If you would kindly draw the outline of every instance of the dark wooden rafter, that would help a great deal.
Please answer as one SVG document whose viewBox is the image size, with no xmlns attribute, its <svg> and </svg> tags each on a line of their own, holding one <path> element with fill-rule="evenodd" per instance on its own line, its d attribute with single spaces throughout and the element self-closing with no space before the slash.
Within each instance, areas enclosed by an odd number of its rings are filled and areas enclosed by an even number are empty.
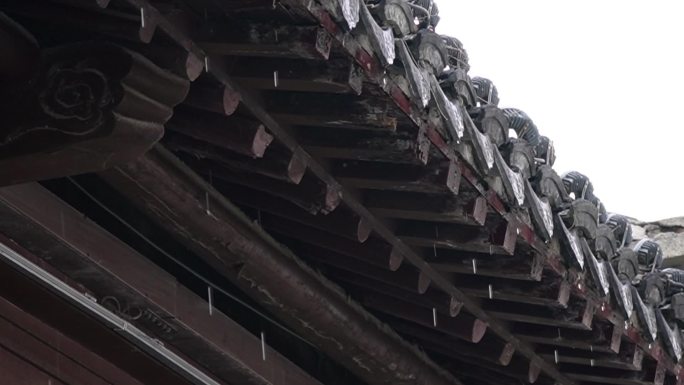
<svg viewBox="0 0 684 385">
<path fill-rule="evenodd" d="M 412 303 L 412 304 L 434 310 L 442 316 L 455 317 L 459 315 L 463 305 L 459 303 L 452 298 L 437 290 L 429 289 L 422 293 L 413 287 L 400 286 L 396 282 L 390 283 L 384 282 L 380 280 L 374 275 L 370 278 L 370 274 L 365 276 L 359 275 L 352 272 L 341 269 L 334 269 L 326 268 L 325 273 L 337 282 L 341 282 L 344 287 L 354 290 L 372 291 L 387 296 Z"/>
<path fill-rule="evenodd" d="M 173 132 L 181 133 L 185 136 L 204 143 L 195 145 L 195 150 L 208 155 L 219 152 L 219 149 L 227 150 L 247 157 L 258 158 L 263 157 L 273 140 L 273 136 L 269 134 L 263 125 L 253 120 L 235 117 L 225 118 L 218 115 L 207 113 L 198 113 L 192 110 L 178 108 L 174 113 L 173 117 L 167 124 L 167 129 Z M 188 151 L 194 148 L 189 146 Z M 219 153 L 213 156 L 218 157 Z"/>
<path fill-rule="evenodd" d="M 359 259 L 371 265 L 392 271 L 398 270 L 402 265 L 403 257 L 388 244 L 374 237 L 370 237 L 362 244 L 353 240 L 352 230 L 347 234 L 342 234 L 342 229 L 331 229 L 327 224 L 325 230 L 319 229 L 314 226 L 306 225 L 299 221 L 279 216 L 275 216 L 257 212 L 258 224 L 271 233 L 301 242 L 306 245 L 313 246 L 317 249 L 317 255 L 331 253 L 336 256 L 345 256 L 338 259 L 341 263 L 350 258 Z"/>
<path fill-rule="evenodd" d="M 465 293 L 475 298 L 503 301 L 518 303 L 544 306 L 554 308 L 567 308 L 570 298 L 571 288 L 569 283 L 563 281 L 547 285 L 540 285 L 535 281 L 522 282 L 518 280 L 499 279 L 506 274 L 497 274 L 501 277 L 486 277 L 487 270 L 483 274 L 468 276 L 460 275 L 454 280 L 454 284 Z"/>
<path fill-rule="evenodd" d="M 358 308 L 348 303 L 341 293 L 316 274 L 297 263 L 295 257 L 262 232 L 221 195 L 161 148 L 155 148 L 139 161 L 103 175 L 110 183 L 127 196 L 135 198 L 136 203 L 164 228 L 179 236 L 181 242 L 205 258 L 208 263 L 276 314 L 294 329 L 302 333 L 322 350 L 370 383 L 386 382 L 420 384 L 458 384 L 457 380 L 450 376 L 391 334 L 387 333 Z M 203 210 L 208 195 L 212 205 L 211 215 Z M 191 239 L 185 237 L 188 232 L 195 234 Z M 374 368 L 371 376 L 366 368 Z"/>
<path fill-rule="evenodd" d="M 363 81 L 363 73 L 356 64 L 349 58 L 335 58 L 325 62 L 319 61 L 277 58 L 279 59 L 261 58 L 257 59 L 251 58 L 237 58 L 229 62 L 230 74 L 236 81 L 253 89 L 304 92 L 348 93 L 361 94 Z"/>
<path fill-rule="evenodd" d="M 401 191 L 406 191 L 430 193 L 445 193 L 458 194 L 461 178 L 456 165 L 452 162 L 436 160 L 426 166 L 410 165 L 400 165 L 389 163 L 346 161 L 338 163 L 334 169 L 337 178 L 343 185 L 356 188 L 376 190 Z"/>
<path fill-rule="evenodd" d="M 552 327 L 548 327 L 543 325 L 524 325 L 520 324 L 515 326 L 513 330 L 518 338 L 537 344 L 582 350 L 592 352 L 619 353 L 622 345 L 623 329 L 619 327 L 615 327 L 611 325 L 594 326 L 591 331 L 576 329 L 563 329 L 556 326 Z"/>
<path fill-rule="evenodd" d="M 312 264 L 327 266 L 350 273 L 355 273 L 372 281 L 386 284 L 410 292 L 421 294 L 425 293 L 428 289 L 431 281 L 414 268 L 407 265 L 402 265 L 392 271 L 391 261 L 388 262 L 387 258 L 380 257 L 370 258 L 366 260 L 348 258 L 333 251 L 326 250 L 316 247 L 300 247 L 295 249 L 300 255 Z"/>
<path fill-rule="evenodd" d="M 236 111 L 239 105 L 240 95 L 229 87 L 213 85 L 205 85 L 197 82 L 192 84 L 187 96 L 184 101 L 185 104 L 196 109 L 212 112 L 222 115 L 230 116 Z M 222 121 L 216 117 L 211 118 L 207 118 L 208 131 L 213 127 L 227 125 L 225 126 L 234 127 L 238 126 L 239 118 L 221 123 Z M 181 112 L 179 119 L 181 122 L 188 123 L 188 115 L 183 116 Z M 174 114 L 174 120 L 176 117 L 177 110 Z M 188 124 L 183 125 L 188 127 Z"/>
<path fill-rule="evenodd" d="M 569 373 L 568 376 L 579 381 L 604 384 L 625 385 L 663 385 L 665 382 L 667 370 L 664 365 L 657 365 L 653 368 L 645 369 L 639 372 L 626 372 L 616 369 L 608 369 L 610 368 L 601 369 L 600 373 L 593 373 L 583 372 Z M 569 372 L 573 369 L 567 369 Z"/>
<path fill-rule="evenodd" d="M 300 141 L 308 153 L 319 159 L 331 159 L 354 160 L 423 165 L 427 163 L 429 158 L 430 144 L 424 132 L 420 131 L 416 133 L 401 131 L 389 133 L 367 133 L 351 132 L 345 129 L 331 130 L 321 130 L 313 128 L 311 129 L 300 129 Z"/>
<path fill-rule="evenodd" d="M 369 190 L 364 193 L 364 203 L 374 215 L 384 218 L 453 223 L 477 226 L 485 224 L 487 213 L 487 203 L 483 197 L 469 197 L 464 192 L 457 195 L 426 194 L 410 192 L 402 192 Z"/>
<path fill-rule="evenodd" d="M 363 243 L 370 237 L 371 229 L 367 222 L 345 207 L 339 207 L 331 213 L 312 215 L 305 212 L 293 204 L 265 193 L 244 188 L 240 186 L 230 186 L 221 190 L 233 203 L 260 211 L 257 217 L 262 218 L 261 212 L 279 217 L 341 236 L 356 242 Z M 303 237 L 310 237 L 309 231 L 304 230 Z M 335 243 L 330 246 L 335 248 Z"/>
<path fill-rule="evenodd" d="M 622 348 L 618 355 L 601 352 L 592 352 L 573 349 L 556 349 L 543 356 L 548 360 L 564 364 L 580 365 L 590 367 L 601 367 L 631 371 L 642 371 L 644 360 L 644 352 L 638 347 L 632 345 L 628 348 Z"/>
<path fill-rule="evenodd" d="M 408 302 L 395 298 L 374 293 L 364 295 L 360 302 L 365 306 L 390 316 L 408 321 L 424 327 L 433 328 L 447 335 L 458 338 L 467 342 L 476 343 L 480 342 L 487 330 L 487 324 L 479 320 L 468 313 L 462 312 L 455 317 L 439 313 L 435 314 L 430 308 L 415 306 Z"/>
<path fill-rule="evenodd" d="M 2 218 L 0 231 L 30 248 L 41 258 L 49 258 L 49 264 L 57 266 L 76 283 L 83 286 L 103 304 L 119 304 L 111 309 L 124 317 L 140 313 L 144 316 L 130 318 L 131 322 L 150 331 L 154 335 L 199 362 L 206 362 L 206 370 L 228 382 L 239 381 L 246 384 L 320 384 L 271 348 L 266 346 L 267 361 L 263 360 L 260 340 L 217 310 L 209 312 L 209 304 L 178 283 L 173 277 L 99 227 L 40 186 L 27 184 L 0 189 Z M 48 255 L 45 250 L 53 250 Z M 279 373 L 287 374 L 283 378 Z"/>
<path fill-rule="evenodd" d="M 586 304 L 577 311 L 579 313 L 576 317 L 571 311 L 565 318 L 556 317 L 552 314 L 536 314 L 529 311 L 524 311 L 524 308 L 520 309 L 520 305 L 508 306 L 504 306 L 500 303 L 495 305 L 491 305 L 487 307 L 491 314 L 495 316 L 499 319 L 506 320 L 510 322 L 516 322 L 536 325 L 540 325 L 568 329 L 591 330 L 594 313 L 594 308 L 592 304 Z"/>
<path fill-rule="evenodd" d="M 140 55 L 111 44 L 99 43 L 84 43 L 54 48 L 44 52 L 41 73 L 37 74 L 37 86 L 25 94 L 23 98 L 6 103 L 5 107 L 15 106 L 4 114 L 6 121 L 1 133 L 0 184 L 4 185 L 103 170 L 136 158 L 149 149 L 163 134 L 163 125 L 171 116 L 173 107 L 184 98 L 188 88 L 188 82 L 162 70 Z"/>
<path fill-rule="evenodd" d="M 411 221 L 404 221 L 397 230 L 398 236 L 407 244 L 424 247 L 432 247 L 468 251 L 476 253 L 513 255 L 517 238 L 516 229 L 507 222 L 491 223 L 491 232 L 486 228 L 479 226 L 469 226 L 443 223 Z"/>
<path fill-rule="evenodd" d="M 268 150 L 260 157 L 256 158 L 227 151 L 206 141 L 193 139 L 186 136 L 171 135 L 167 134 L 163 142 L 168 149 L 176 153 L 184 154 L 183 158 L 193 158 L 210 160 L 212 165 L 215 165 L 217 169 L 226 169 L 235 171 L 252 173 L 260 175 L 276 180 L 297 185 L 301 182 L 306 172 L 307 164 L 301 152 L 292 152 L 276 143 L 268 146 Z"/>
<path fill-rule="evenodd" d="M 332 40 L 327 31 L 319 27 L 279 25 L 267 24 L 248 24 L 239 26 L 233 23 L 220 23 L 222 24 L 205 25 L 207 31 L 203 33 L 198 42 L 199 46 L 211 55 L 293 58 L 325 59 L 329 57 L 332 44 Z"/>
<path fill-rule="evenodd" d="M 209 162 L 199 161 L 194 157 L 186 156 L 182 158 L 186 164 L 191 166 L 215 186 L 221 190 L 225 182 L 236 184 L 274 195 L 295 204 L 311 214 L 333 212 L 341 202 L 341 192 L 337 186 L 326 184 L 308 172 L 304 173 L 298 183 L 292 183 L 292 180 L 282 180 L 289 177 L 275 178 L 238 170 L 232 170 Z"/>
<path fill-rule="evenodd" d="M 321 128 L 331 128 L 388 132 L 395 131 L 402 116 L 398 115 L 394 106 L 385 100 L 373 98 L 364 98 L 360 99 L 354 95 L 340 95 L 308 92 L 290 93 L 271 92 L 265 97 L 264 106 L 271 115 L 280 122 L 295 126 L 308 126 Z"/>
</svg>

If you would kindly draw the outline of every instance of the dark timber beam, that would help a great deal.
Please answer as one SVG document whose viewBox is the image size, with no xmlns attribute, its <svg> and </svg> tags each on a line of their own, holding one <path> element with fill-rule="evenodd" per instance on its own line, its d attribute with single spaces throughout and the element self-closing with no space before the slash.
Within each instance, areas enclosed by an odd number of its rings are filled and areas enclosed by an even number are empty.
<svg viewBox="0 0 684 385">
<path fill-rule="evenodd" d="M 220 189 L 227 188 L 231 184 L 236 184 L 273 195 L 286 200 L 298 206 L 311 214 L 324 213 L 329 213 L 335 210 L 341 202 L 340 192 L 337 187 L 323 182 L 306 171 L 297 184 L 282 180 L 284 177 L 274 179 L 263 175 L 243 171 L 233 170 L 203 161 L 198 161 L 195 157 L 185 156 L 182 160 L 213 185 Z M 225 186 L 223 182 L 228 182 Z"/>
<path fill-rule="evenodd" d="M 339 161 L 334 170 L 337 179 L 344 185 L 362 189 L 396 191 L 432 193 L 450 193 L 454 195 L 458 193 L 461 177 L 455 162 L 435 162 L 427 166 L 417 165 L 400 165 L 389 163 L 350 161 Z"/>
<path fill-rule="evenodd" d="M 423 194 L 419 193 L 369 190 L 364 195 L 365 204 L 371 212 L 380 217 L 396 219 L 403 219 L 434 222 L 442 222 L 480 226 L 485 224 L 487 213 L 487 203 L 485 198 L 479 196 L 470 198 L 460 196 L 429 194 Z"/>
<path fill-rule="evenodd" d="M 571 369 L 566 369 L 569 371 L 568 376 L 579 381 L 612 385 L 664 385 L 666 376 L 666 369 L 664 365 L 659 364 L 655 367 L 646 369 L 638 372 L 626 372 L 615 369 L 601 369 L 593 372 L 585 372 L 573 373 Z"/>
<path fill-rule="evenodd" d="M 472 343 L 477 343 L 481 341 L 487 330 L 487 324 L 467 313 L 462 312 L 455 317 L 436 315 L 430 309 L 416 306 L 402 300 L 373 293 L 364 295 L 362 301 L 363 305 L 387 315 L 408 321 L 424 327 L 433 328 L 440 332 L 459 339 Z"/>
<path fill-rule="evenodd" d="M 349 287 L 360 290 L 376 292 L 393 298 L 406 301 L 418 306 L 425 307 L 428 309 L 433 309 L 441 315 L 447 315 L 451 317 L 457 317 L 463 307 L 452 298 L 439 290 L 429 289 L 424 293 L 421 294 L 407 287 L 401 287 L 339 269 L 326 269 L 326 275 L 331 277 L 337 282 L 341 282 L 345 287 Z"/>
<path fill-rule="evenodd" d="M 318 27 L 276 26 L 269 24 L 253 24 L 243 25 L 239 28 L 233 23 L 211 24 L 212 31 L 198 43 L 207 53 L 214 55 L 263 57 L 285 58 L 328 59 L 332 44 L 332 37 L 323 29 Z"/>
<path fill-rule="evenodd" d="M 197 109 L 227 116 L 233 115 L 239 105 L 240 99 L 240 95 L 229 87 L 213 85 L 206 85 L 199 83 L 193 83 L 184 102 L 187 105 Z M 216 118 L 207 118 L 207 122 L 202 126 L 219 127 L 226 127 L 230 128 L 239 127 L 241 123 L 248 123 L 250 121 L 237 119 L 233 122 L 226 122 Z M 179 117 L 182 126 L 195 126 L 190 124 L 196 116 L 196 114 L 186 110 L 191 116 L 186 115 Z M 255 124 L 249 124 L 250 127 Z"/>
<path fill-rule="evenodd" d="M 270 145 L 261 158 L 255 158 L 245 155 L 232 153 L 205 141 L 193 139 L 183 135 L 166 134 L 163 143 L 168 149 L 176 153 L 189 164 L 201 166 L 206 163 L 211 165 L 212 173 L 216 172 L 217 177 L 222 178 L 226 173 L 222 171 L 224 169 L 256 174 L 295 185 L 300 183 L 306 171 L 307 164 L 301 152 L 291 152 L 287 149 L 277 144 Z"/>
<path fill-rule="evenodd" d="M 517 235 L 515 226 L 509 222 L 503 222 L 490 229 L 477 226 L 467 226 L 455 224 L 423 222 L 419 221 L 404 221 L 397 231 L 400 238 L 408 244 L 424 247 L 433 247 L 472 252 L 476 253 L 512 255 L 515 249 Z"/>
<path fill-rule="evenodd" d="M 397 128 L 398 120 L 403 117 L 386 101 L 360 98 L 354 95 L 345 95 L 314 93 L 291 92 L 285 93 L 269 92 L 264 96 L 266 107 L 279 122 L 291 125 L 319 127 L 327 127 L 344 129 L 389 132 L 394 132 Z"/>
<path fill-rule="evenodd" d="M 397 287 L 411 292 L 423 294 L 428 290 L 430 284 L 430 280 L 414 268 L 408 265 L 402 265 L 393 271 L 390 270 L 391 264 L 387 259 L 382 256 L 368 259 L 350 258 L 332 251 L 325 250 L 315 247 L 298 245 L 295 249 L 301 256 L 311 263 L 320 264 L 360 275 L 369 279 Z"/>
<path fill-rule="evenodd" d="M 260 215 L 259 224 L 270 233 L 282 235 L 290 239 L 294 239 L 308 245 L 314 246 L 318 253 L 331 252 L 337 255 L 358 259 L 386 270 L 396 271 L 402 265 L 403 259 L 401 255 L 393 250 L 391 246 L 376 238 L 372 237 L 363 243 L 355 242 L 350 242 L 349 236 L 340 236 L 340 228 L 333 231 L 326 231 L 305 225 L 298 221 L 278 216 L 266 215 Z M 230 189 L 226 189 L 228 197 Z"/>
<path fill-rule="evenodd" d="M 431 144 L 422 130 L 417 132 L 369 133 L 352 132 L 348 130 L 334 130 L 300 129 L 302 145 L 308 153 L 317 158 L 326 159 L 373 161 L 392 163 L 402 163 L 425 165 L 428 161 Z"/>
<path fill-rule="evenodd" d="M 597 352 L 597 353 L 578 350 L 565 349 L 554 351 L 542 356 L 550 361 L 558 361 L 558 363 L 565 364 L 579 365 L 587 367 L 592 367 L 618 369 L 628 371 L 640 371 L 643 369 L 644 355 L 644 351 L 634 345 L 632 345 L 627 348 L 623 348 L 619 354 L 613 354 Z"/>
<path fill-rule="evenodd" d="M 622 343 L 623 331 L 622 327 L 595 324 L 591 331 L 575 329 L 562 329 L 559 327 L 547 327 L 540 325 L 517 325 L 513 330 L 517 337 L 521 339 L 532 343 L 594 352 L 616 353 L 620 352 Z"/>
<path fill-rule="evenodd" d="M 270 347 L 266 348 L 267 362 L 262 359 L 261 341 L 256 337 L 217 310 L 209 314 L 207 303 L 177 282 L 175 278 L 89 220 L 36 183 L 0 189 L 1 213 L 0 230 L 38 255 L 50 258 L 49 262 L 90 292 L 103 304 L 112 299 L 123 308 L 131 307 L 132 314 L 139 312 L 145 315 L 133 323 L 148 329 L 159 338 L 199 362 L 205 362 L 208 370 L 228 382 L 238 381 L 245 384 L 284 385 L 292 383 L 315 385 L 320 384 Z"/>
<path fill-rule="evenodd" d="M 485 334 L 481 341 L 476 344 L 462 342 L 462 341 L 444 336 L 437 328 L 431 328 L 423 327 L 403 321 L 396 321 L 392 323 L 392 327 L 401 334 L 410 336 L 418 342 L 426 345 L 427 350 L 433 350 L 455 359 L 459 359 L 465 356 L 473 359 L 482 360 L 500 366 L 505 366 L 509 365 L 513 356 L 515 349 L 513 345 L 502 341 L 491 334 Z"/>
<path fill-rule="evenodd" d="M 167 124 L 167 129 L 175 133 L 179 133 L 196 140 L 206 142 L 208 153 L 213 147 L 231 151 L 235 153 L 254 158 L 261 158 L 273 140 L 273 136 L 268 133 L 263 125 L 257 121 L 234 117 L 227 118 L 220 115 L 207 113 L 199 113 L 193 110 L 177 108 L 172 118 Z"/>
<path fill-rule="evenodd" d="M 568 306 L 568 302 L 570 298 L 571 285 L 564 280 L 555 284 L 541 285 L 535 281 L 511 281 L 498 279 L 486 278 L 481 275 L 466 276 L 460 275 L 455 283 L 457 287 L 465 293 L 473 297 L 485 299 L 544 306 L 558 308 L 564 308 Z"/>
<path fill-rule="evenodd" d="M 411 384 L 436 385 L 459 384 L 459 382 L 415 350 L 406 346 L 396 335 L 386 332 L 379 323 L 357 306 L 352 305 L 338 290 L 333 289 L 325 279 L 302 265 L 295 256 L 265 234 L 220 194 L 161 147 L 157 147 L 138 161 L 103 174 L 106 180 L 187 247 L 240 287 L 248 294 L 325 352 L 370 384 Z M 208 195 L 212 203 L 211 215 L 207 215 L 203 207 Z"/>
<path fill-rule="evenodd" d="M 248 189 L 238 185 L 224 187 L 220 190 L 233 202 L 238 205 L 256 209 L 261 218 L 261 212 L 270 214 L 287 219 L 334 234 L 344 237 L 355 242 L 363 243 L 370 237 L 371 229 L 367 222 L 345 207 L 341 206 L 331 213 L 326 215 L 322 214 L 312 215 L 302 210 L 293 204 L 265 193 Z M 313 236 L 305 228 L 300 238 L 307 238 Z M 337 245 L 331 245 L 334 249 Z"/>
<path fill-rule="evenodd" d="M 162 70 L 140 55 L 108 43 L 83 43 L 55 48 L 45 52 L 43 56 L 44 72 L 38 75 L 37 87 L 3 115 L 4 125 L 0 129 L 0 185 L 5 185 L 104 170 L 118 164 L 130 161 L 140 156 L 162 137 L 164 129 L 163 125 L 171 116 L 173 107 L 184 98 L 188 88 L 188 82 Z"/>
<path fill-rule="evenodd" d="M 342 93 L 360 94 L 362 90 L 363 76 L 360 68 L 349 59 L 332 59 L 328 61 L 296 60 L 291 59 L 245 58 L 237 58 L 229 63 L 231 75 L 239 82 L 252 89 L 305 92 Z"/>
</svg>

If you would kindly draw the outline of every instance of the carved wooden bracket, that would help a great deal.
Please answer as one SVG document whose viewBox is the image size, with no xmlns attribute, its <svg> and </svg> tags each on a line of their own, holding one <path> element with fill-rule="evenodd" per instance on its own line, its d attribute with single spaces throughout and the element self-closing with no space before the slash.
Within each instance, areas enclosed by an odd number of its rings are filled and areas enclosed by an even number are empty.
<svg viewBox="0 0 684 385">
<path fill-rule="evenodd" d="M 163 70 L 141 55 L 112 44 L 94 43 L 79 43 L 43 51 L 35 78 L 29 89 L 16 92 L 17 99 L 2 105 L 10 108 L 3 113 L 5 123 L 0 128 L 0 185 L 5 185 L 104 170 L 114 165 L 131 161 L 143 154 L 162 137 L 164 130 L 163 124 L 172 116 L 174 106 L 186 98 L 189 82 Z"/>
</svg>

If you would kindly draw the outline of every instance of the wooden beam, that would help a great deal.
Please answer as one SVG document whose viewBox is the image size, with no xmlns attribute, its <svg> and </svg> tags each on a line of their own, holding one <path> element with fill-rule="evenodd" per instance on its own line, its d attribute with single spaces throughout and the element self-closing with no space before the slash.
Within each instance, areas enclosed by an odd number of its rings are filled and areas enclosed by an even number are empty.
<svg viewBox="0 0 684 385">
<path fill-rule="evenodd" d="M 497 254 L 512 255 L 515 249 L 517 234 L 516 227 L 510 222 L 503 222 L 497 225 L 493 224 L 491 233 L 489 229 L 476 226 L 468 226 L 453 224 L 412 221 L 404 221 L 399 227 L 397 231 L 398 236 L 405 242 L 414 246 L 442 248 L 486 254 Z"/>
<path fill-rule="evenodd" d="M 302 144 L 309 154 L 317 158 L 328 159 L 354 160 L 423 165 L 427 163 L 429 157 L 430 143 L 423 130 L 416 132 L 407 132 L 379 133 L 375 132 L 363 133 L 346 130 L 311 130 L 301 129 Z"/>
<path fill-rule="evenodd" d="M 295 251 L 304 258 L 313 263 L 332 267 L 352 273 L 355 273 L 372 280 L 384 283 L 402 289 L 422 294 L 428 290 L 431 281 L 422 275 L 413 267 L 406 265 L 402 265 L 394 271 L 389 269 L 390 265 L 384 258 L 376 258 L 369 260 L 363 260 L 343 256 L 334 252 L 310 247 L 295 247 Z M 384 267 L 380 264 L 385 262 Z"/>
<path fill-rule="evenodd" d="M 540 285 L 535 281 L 515 281 L 513 284 L 511 281 L 498 279 L 488 279 L 478 275 L 460 276 L 456 282 L 457 287 L 465 293 L 476 298 L 544 306 L 558 308 L 564 308 L 568 306 L 568 302 L 570 297 L 571 287 L 566 281 L 561 281 L 557 284 L 545 285 Z"/>
<path fill-rule="evenodd" d="M 450 193 L 454 195 L 458 193 L 461 177 L 455 162 L 437 162 L 426 166 L 398 165 L 389 163 L 367 162 L 350 161 L 338 163 L 333 170 L 337 179 L 344 185 L 362 189 L 435 193 Z"/>
<path fill-rule="evenodd" d="M 418 324 L 425 327 L 432 328 L 440 332 L 460 339 L 472 343 L 479 343 L 487 331 L 487 324 L 467 313 L 463 312 L 455 317 L 441 317 L 437 316 L 437 322 L 435 327 L 435 318 L 433 312 L 422 307 L 416 307 L 405 301 L 373 293 L 364 295 L 362 301 L 363 305 L 381 312 L 385 314 Z"/>
<path fill-rule="evenodd" d="M 163 135 L 163 125 L 171 116 L 173 107 L 183 99 L 188 89 L 188 82 L 162 70 L 140 55 L 106 43 L 82 43 L 52 49 L 43 56 L 45 71 L 28 101 L 4 117 L 6 123 L 0 132 L 0 185 L 5 185 L 98 171 L 135 159 L 149 149 Z M 122 95 L 114 95 L 112 90 L 120 90 Z M 84 62 L 89 66 L 83 69 Z"/>
<path fill-rule="evenodd" d="M 477 226 L 485 224 L 487 213 L 487 203 L 485 198 L 480 196 L 468 198 L 464 192 L 457 196 L 445 195 L 424 194 L 411 192 L 401 192 L 369 190 L 364 195 L 364 203 L 372 213 L 380 217 L 396 219 L 402 219 L 432 222 L 442 222 Z"/>
<path fill-rule="evenodd" d="M 344 237 L 356 242 L 363 243 L 370 237 L 371 229 L 367 222 L 343 206 L 339 207 L 334 211 L 326 215 L 322 214 L 312 215 L 291 203 L 262 192 L 256 191 L 237 185 L 222 188 L 226 196 L 233 202 L 239 205 L 248 207 L 311 227 Z M 307 238 L 313 236 L 306 229 L 300 238 Z M 331 245 L 334 249 L 337 245 Z"/>
<path fill-rule="evenodd" d="M 566 364 L 579 365 L 588 367 L 609 368 L 630 371 L 639 371 L 643 370 L 644 352 L 633 344 L 630 349 L 624 349 L 618 354 L 603 353 L 597 352 L 597 353 L 575 350 L 570 350 L 566 349 L 543 355 L 543 357 L 550 361 L 556 361 L 560 364 Z"/>
<path fill-rule="evenodd" d="M 298 206 L 311 214 L 324 213 L 329 213 L 335 210 L 341 201 L 340 192 L 337 187 L 324 183 L 306 171 L 298 184 L 244 171 L 232 170 L 207 162 L 198 161 L 193 157 L 184 156 L 182 160 L 213 185 L 220 189 L 227 188 L 232 184 L 236 184 L 273 195 L 286 200 Z M 224 186 L 223 181 L 228 182 Z"/>
<path fill-rule="evenodd" d="M 392 106 L 387 102 L 381 99 L 365 98 L 360 98 L 354 95 L 345 95 L 304 92 L 293 93 L 269 92 L 264 95 L 267 110 L 271 112 L 273 118 L 282 123 L 297 126 L 327 127 L 344 129 L 389 132 L 394 132 L 397 128 L 399 119 L 406 119 Z"/>
<path fill-rule="evenodd" d="M 230 175 L 230 171 L 224 173 L 224 170 L 233 170 L 239 173 L 251 173 L 260 175 L 287 183 L 299 184 L 304 176 L 307 166 L 307 160 L 302 152 L 292 152 L 278 144 L 269 145 L 268 150 L 259 159 L 225 150 L 205 141 L 197 140 L 181 135 L 167 134 L 164 140 L 164 145 L 170 150 L 177 154 L 189 164 L 197 168 L 210 167 L 212 174 L 216 172 L 216 177 L 220 179 L 226 179 L 226 175 Z"/>
<path fill-rule="evenodd" d="M 350 242 L 349 238 L 333 234 L 333 231 L 323 231 L 317 228 L 304 225 L 300 222 L 279 216 L 263 215 L 257 223 L 271 233 L 281 235 L 316 247 L 320 253 L 324 250 L 348 257 L 358 259 L 387 270 L 396 271 L 402 265 L 402 258 L 391 246 L 373 236 L 363 243 L 355 242 Z M 338 229 L 334 233 L 339 234 Z"/>
<path fill-rule="evenodd" d="M 221 115 L 229 116 L 234 114 L 238 107 L 240 102 L 240 95 L 230 87 L 204 84 L 195 81 L 192 85 L 184 102 L 185 105 L 192 107 L 196 109 L 215 113 Z M 207 116 L 208 121 L 201 126 L 218 127 L 238 127 L 242 124 L 247 123 L 250 128 L 255 124 L 245 119 L 236 119 L 233 121 L 223 121 L 216 117 L 212 119 Z M 182 123 L 178 126 L 185 127 L 191 127 L 199 125 L 198 122 L 191 120 L 197 117 L 196 112 L 186 110 L 186 115 L 183 115 L 178 118 Z"/>
<path fill-rule="evenodd" d="M 281 58 L 276 59 L 262 58 L 256 59 L 252 58 L 243 57 L 235 59 L 229 63 L 231 76 L 238 82 L 253 89 L 304 92 L 341 93 L 361 94 L 363 82 L 363 75 L 360 68 L 350 59 L 333 59 L 326 61 L 301 60 Z"/>
<path fill-rule="evenodd" d="M 328 59 L 332 45 L 332 38 L 323 28 L 304 26 L 305 27 L 283 25 L 279 26 L 271 24 L 244 24 L 239 26 L 234 23 L 217 23 L 205 26 L 211 33 L 205 33 L 198 43 L 201 48 L 211 55 L 241 56 L 283 58 Z"/>
<path fill-rule="evenodd" d="M 250 157 L 257 158 L 263 157 L 266 150 L 273 141 L 273 136 L 268 133 L 263 125 L 257 121 L 234 117 L 226 118 L 220 115 L 201 113 L 188 109 L 178 108 L 167 125 L 168 130 L 179 133 L 196 140 L 206 142 L 207 147 L 205 151 L 211 153 L 211 148 L 213 147 L 227 150 Z M 178 143 L 179 147 L 184 143 Z"/>
<path fill-rule="evenodd" d="M 531 343 L 554 346 L 565 348 L 578 349 L 593 352 L 618 353 L 620 350 L 623 335 L 621 327 L 603 325 L 599 326 L 595 325 L 591 331 L 575 329 L 562 329 L 558 327 L 547 327 L 540 325 L 528 326 L 530 325 L 521 325 L 525 328 L 515 327 L 513 332 L 521 339 Z"/>
<path fill-rule="evenodd" d="M 425 293 L 420 294 L 408 287 L 402 287 L 384 282 L 380 280 L 371 278 L 341 269 L 326 269 L 327 275 L 332 277 L 335 281 L 340 282 L 346 287 L 351 287 L 357 290 L 373 291 L 383 295 L 409 302 L 415 305 L 427 308 L 428 310 L 433 309 L 442 316 L 457 317 L 462 308 L 461 304 L 441 291 L 429 288 Z"/>
<path fill-rule="evenodd" d="M 438 329 L 422 327 L 405 321 L 396 321 L 392 323 L 393 329 L 402 334 L 411 336 L 426 349 L 433 350 L 450 357 L 458 359 L 464 356 L 474 359 L 486 361 L 496 365 L 505 367 L 509 365 L 512 359 L 515 349 L 513 345 L 505 342 L 490 334 L 485 334 L 482 340 L 478 344 L 466 343 L 443 335 Z"/>
</svg>

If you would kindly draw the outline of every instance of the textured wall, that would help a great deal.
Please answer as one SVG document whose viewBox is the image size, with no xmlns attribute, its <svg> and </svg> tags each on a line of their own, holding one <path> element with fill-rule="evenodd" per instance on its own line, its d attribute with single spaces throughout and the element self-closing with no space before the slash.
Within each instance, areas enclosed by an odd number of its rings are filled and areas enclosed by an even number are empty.
<svg viewBox="0 0 684 385">
<path fill-rule="evenodd" d="M 647 237 L 652 238 L 660 244 L 664 253 L 666 266 L 673 266 L 684 267 L 684 217 L 679 217 L 652 222 L 642 222 L 635 220 L 632 221 L 632 227 L 634 239 L 637 240 Z"/>
</svg>

